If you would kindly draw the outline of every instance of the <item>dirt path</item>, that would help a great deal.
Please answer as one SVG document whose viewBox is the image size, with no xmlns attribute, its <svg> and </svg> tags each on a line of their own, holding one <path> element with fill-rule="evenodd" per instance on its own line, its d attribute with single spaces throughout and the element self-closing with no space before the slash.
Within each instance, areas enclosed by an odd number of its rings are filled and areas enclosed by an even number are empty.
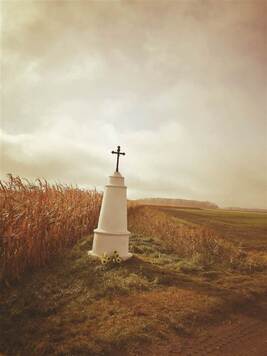
<svg viewBox="0 0 267 356">
<path fill-rule="evenodd" d="M 205 355 L 220 356 L 224 355 L 225 356 L 267 356 L 267 322 L 263 320 L 260 320 L 245 316 L 239 317 L 234 320 L 228 321 L 204 331 L 200 332 L 200 335 L 192 340 L 188 339 L 183 342 L 179 346 L 179 350 L 174 348 L 170 349 L 170 354 L 177 354 L 187 356 L 196 355 L 200 356 Z"/>
<path fill-rule="evenodd" d="M 210 325 L 201 329 L 195 330 L 193 335 L 186 337 L 178 337 L 170 341 L 169 345 L 155 345 L 149 351 L 144 353 L 147 356 L 177 355 L 182 356 L 267 356 L 267 302 L 265 302 L 264 308 L 256 308 L 248 313 L 237 314 L 216 325 Z"/>
</svg>

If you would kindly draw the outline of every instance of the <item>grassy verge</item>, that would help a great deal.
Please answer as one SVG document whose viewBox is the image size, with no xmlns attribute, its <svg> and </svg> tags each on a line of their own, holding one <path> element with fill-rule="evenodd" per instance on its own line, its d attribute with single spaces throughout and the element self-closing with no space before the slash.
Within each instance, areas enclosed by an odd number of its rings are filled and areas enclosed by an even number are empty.
<svg viewBox="0 0 267 356">
<path fill-rule="evenodd" d="M 165 208 L 161 209 L 145 206 L 137 206 L 132 209 L 129 220 L 130 230 L 147 236 L 153 236 L 160 243 L 161 249 L 166 250 L 170 253 L 174 252 L 181 257 L 189 259 L 192 263 L 197 265 L 202 268 L 211 268 L 215 266 L 225 269 L 234 269 L 250 273 L 255 270 L 260 270 L 266 268 L 266 255 L 263 247 L 262 251 L 254 250 L 250 251 L 244 249 L 239 240 L 232 241 L 227 234 L 223 235 L 218 230 L 213 228 L 216 220 L 221 213 L 216 210 L 203 212 L 198 210 L 189 212 L 184 210 Z M 250 242 L 251 246 L 253 239 L 256 244 L 258 240 L 257 232 L 251 233 Z M 210 213 L 214 218 L 210 224 L 207 215 L 211 220 Z M 232 215 L 229 223 L 235 218 L 235 214 Z M 255 221 L 255 231 L 259 227 Z M 184 219 L 185 220 L 181 220 L 181 212 Z M 204 223 L 203 216 L 207 216 Z M 266 239 L 261 242 L 267 244 Z M 199 213 L 202 217 L 199 221 Z"/>
</svg>

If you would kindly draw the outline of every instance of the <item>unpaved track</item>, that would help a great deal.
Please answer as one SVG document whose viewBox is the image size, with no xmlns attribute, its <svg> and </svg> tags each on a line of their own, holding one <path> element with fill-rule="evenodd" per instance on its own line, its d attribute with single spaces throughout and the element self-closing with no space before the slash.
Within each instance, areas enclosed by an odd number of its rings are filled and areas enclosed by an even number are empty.
<svg viewBox="0 0 267 356">
<path fill-rule="evenodd" d="M 182 337 L 177 335 L 177 338 L 170 340 L 169 344 L 156 345 L 152 346 L 150 350 L 146 350 L 145 355 L 154 356 L 170 355 L 191 356 L 267 356 L 267 302 L 263 301 L 263 306 L 259 308 L 255 306 L 254 310 L 246 311 L 235 314 L 216 325 L 203 326 L 195 331 L 190 336 Z M 144 353 L 140 352 L 139 355 Z"/>
<path fill-rule="evenodd" d="M 243 316 L 229 322 L 225 322 L 220 325 L 201 332 L 199 336 L 190 340 L 189 338 L 185 340 L 179 345 L 179 349 L 175 349 L 175 347 L 170 350 L 170 354 L 177 354 L 186 356 L 197 355 L 202 356 L 206 355 L 219 356 L 225 355 L 226 356 L 267 356 L 267 322 L 263 320 L 260 320 L 245 316 Z"/>
</svg>

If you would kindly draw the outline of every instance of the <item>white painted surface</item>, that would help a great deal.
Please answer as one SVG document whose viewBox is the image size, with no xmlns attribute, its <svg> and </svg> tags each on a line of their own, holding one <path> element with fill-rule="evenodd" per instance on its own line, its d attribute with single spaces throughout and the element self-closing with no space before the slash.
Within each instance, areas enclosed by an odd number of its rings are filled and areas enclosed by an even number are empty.
<svg viewBox="0 0 267 356">
<path fill-rule="evenodd" d="M 98 225 L 97 229 L 94 230 L 94 236 L 93 247 L 89 254 L 97 256 L 101 256 L 105 253 L 112 254 L 114 250 L 118 251 L 121 258 L 126 259 L 130 258 L 133 255 L 128 252 L 129 244 L 129 239 L 130 233 L 127 229 L 127 188 L 124 184 L 124 179 L 119 172 L 115 172 L 109 179 L 108 183 L 105 187 L 100 213 Z"/>
</svg>

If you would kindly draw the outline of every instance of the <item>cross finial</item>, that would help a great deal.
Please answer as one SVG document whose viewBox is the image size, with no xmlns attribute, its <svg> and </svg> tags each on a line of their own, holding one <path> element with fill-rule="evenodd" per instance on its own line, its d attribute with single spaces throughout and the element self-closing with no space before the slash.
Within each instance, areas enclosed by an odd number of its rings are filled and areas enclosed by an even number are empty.
<svg viewBox="0 0 267 356">
<path fill-rule="evenodd" d="M 125 154 L 124 152 L 120 152 L 120 146 L 117 146 L 117 151 L 112 151 L 112 154 L 116 154 L 117 156 L 116 168 L 116 172 L 119 172 L 119 159 L 120 155 L 125 155 Z"/>
</svg>

